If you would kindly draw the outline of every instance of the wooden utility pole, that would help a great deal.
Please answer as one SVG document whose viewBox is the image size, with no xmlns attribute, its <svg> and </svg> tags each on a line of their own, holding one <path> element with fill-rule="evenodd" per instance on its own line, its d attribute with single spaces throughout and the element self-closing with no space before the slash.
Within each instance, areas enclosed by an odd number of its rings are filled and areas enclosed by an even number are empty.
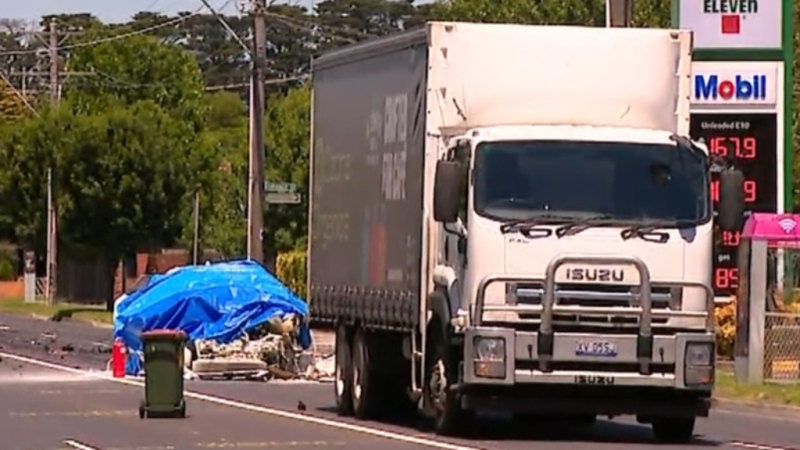
<svg viewBox="0 0 800 450">
<path fill-rule="evenodd" d="M 630 27 L 632 22 L 633 0 L 606 0 L 606 27 Z"/>
<path fill-rule="evenodd" d="M 52 168 L 47 168 L 47 220 L 46 224 L 47 234 L 47 252 L 46 275 L 45 297 L 48 304 L 54 303 L 56 293 L 57 247 L 57 239 L 55 207 L 53 199 L 52 184 Z"/>
<path fill-rule="evenodd" d="M 50 98 L 52 104 L 56 104 L 59 99 L 59 83 L 58 50 L 58 43 L 57 24 L 54 18 L 50 20 L 49 27 L 49 38 L 50 72 Z"/>
<path fill-rule="evenodd" d="M 55 302 L 57 287 L 57 249 L 58 245 L 57 220 L 57 211 L 53 195 L 53 181 L 52 168 L 48 166 L 47 173 L 47 239 L 46 272 L 46 301 L 50 304 Z M 59 84 L 58 34 L 56 21 L 52 19 L 49 24 L 49 42 L 50 76 L 49 86 L 51 104 L 56 105 L 60 101 Z"/>
<path fill-rule="evenodd" d="M 266 30 L 264 14 L 267 7 L 266 0 L 252 0 L 251 9 L 254 20 L 254 62 L 252 67 L 251 84 L 250 123 L 250 146 L 248 196 L 249 200 L 248 211 L 248 258 L 264 264 L 263 245 L 263 232 L 264 180 L 266 153 L 264 138 L 264 73 L 266 65 Z"/>
</svg>

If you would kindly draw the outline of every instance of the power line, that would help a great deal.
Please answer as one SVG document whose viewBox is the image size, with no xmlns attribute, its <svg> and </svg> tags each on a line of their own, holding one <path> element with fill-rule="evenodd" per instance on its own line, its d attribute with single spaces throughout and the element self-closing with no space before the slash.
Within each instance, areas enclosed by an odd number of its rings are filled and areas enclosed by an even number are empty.
<svg viewBox="0 0 800 450">
<path fill-rule="evenodd" d="M 306 81 L 309 77 L 308 73 L 296 76 L 280 78 L 267 79 L 263 81 L 265 85 L 272 85 L 285 83 L 295 81 Z M 207 91 L 215 91 L 222 90 L 239 89 L 252 86 L 250 83 L 235 83 L 233 84 L 208 86 L 204 89 Z"/>
<path fill-rule="evenodd" d="M 203 4 L 214 16 L 221 24 L 232 38 L 244 49 L 246 53 L 251 54 L 250 48 L 243 41 L 227 22 L 222 15 L 219 14 L 210 4 L 208 0 L 200 0 Z M 228 0 L 220 9 L 225 9 L 233 0 Z"/>
<path fill-rule="evenodd" d="M 141 35 L 183 22 L 200 14 L 204 7 L 197 8 L 197 10 L 190 14 L 172 19 L 162 23 L 141 29 L 91 41 L 90 42 L 78 43 L 61 47 L 58 49 L 65 50 L 93 46 Z M 0 56 L 22 55 L 38 53 L 43 50 L 19 50 L 21 51 L 0 52 Z"/>
</svg>

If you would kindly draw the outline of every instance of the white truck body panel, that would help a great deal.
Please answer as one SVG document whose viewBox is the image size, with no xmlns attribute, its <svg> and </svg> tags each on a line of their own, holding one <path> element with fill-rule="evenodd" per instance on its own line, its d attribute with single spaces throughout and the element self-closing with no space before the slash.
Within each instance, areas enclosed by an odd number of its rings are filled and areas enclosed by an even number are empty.
<svg viewBox="0 0 800 450">
<path fill-rule="evenodd" d="M 655 29 L 595 28 L 564 26 L 536 26 L 501 24 L 433 23 L 429 25 L 430 64 L 429 69 L 429 87 L 437 101 L 429 104 L 430 114 L 437 117 L 437 126 L 468 128 L 502 125 L 567 124 L 660 130 L 684 135 L 688 134 L 691 66 L 691 32 Z"/>
</svg>

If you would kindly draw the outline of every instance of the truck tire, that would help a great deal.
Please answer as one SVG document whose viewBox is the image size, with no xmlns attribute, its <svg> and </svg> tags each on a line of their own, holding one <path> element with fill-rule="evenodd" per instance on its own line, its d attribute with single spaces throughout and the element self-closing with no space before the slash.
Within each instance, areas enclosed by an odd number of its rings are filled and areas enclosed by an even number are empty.
<svg viewBox="0 0 800 450">
<path fill-rule="evenodd" d="M 448 436 L 458 436 L 463 435 L 472 419 L 472 413 L 461 408 L 459 394 L 449 388 L 458 380 L 457 363 L 449 348 L 446 337 L 434 320 L 430 329 L 428 345 L 430 357 L 427 361 L 425 392 L 429 403 L 434 411 L 434 429 L 437 434 Z"/>
<path fill-rule="evenodd" d="M 343 325 L 339 325 L 336 330 L 335 341 L 335 366 L 334 383 L 335 397 L 337 412 L 340 416 L 348 416 L 353 414 L 352 391 L 352 361 L 351 342 L 347 327 Z"/>
<path fill-rule="evenodd" d="M 694 416 L 689 418 L 654 418 L 652 424 L 653 433 L 657 441 L 668 443 L 688 443 L 692 439 L 694 432 L 695 420 Z"/>
<path fill-rule="evenodd" d="M 357 331 L 353 340 L 352 353 L 352 373 L 351 394 L 354 415 L 360 419 L 370 419 L 374 417 L 379 405 L 379 395 L 378 384 L 375 375 L 376 370 L 371 364 L 369 339 L 366 333 L 363 329 L 359 328 Z"/>
</svg>

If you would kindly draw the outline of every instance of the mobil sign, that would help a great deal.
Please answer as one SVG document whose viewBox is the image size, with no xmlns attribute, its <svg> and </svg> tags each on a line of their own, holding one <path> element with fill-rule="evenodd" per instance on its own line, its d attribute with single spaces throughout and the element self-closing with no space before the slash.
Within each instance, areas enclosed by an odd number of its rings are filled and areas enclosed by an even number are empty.
<svg viewBox="0 0 800 450">
<path fill-rule="evenodd" d="M 771 64 L 754 67 L 745 63 L 704 63 L 694 62 L 692 76 L 692 104 L 727 105 L 772 105 L 776 103 L 777 83 L 777 67 Z"/>
</svg>

